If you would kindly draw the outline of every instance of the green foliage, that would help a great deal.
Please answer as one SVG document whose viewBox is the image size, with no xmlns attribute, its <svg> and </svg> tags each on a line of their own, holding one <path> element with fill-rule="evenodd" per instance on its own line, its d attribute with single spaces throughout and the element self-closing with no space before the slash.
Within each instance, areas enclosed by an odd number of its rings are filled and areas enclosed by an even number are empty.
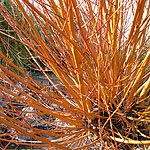
<svg viewBox="0 0 150 150">
<path fill-rule="evenodd" d="M 10 59 L 13 63 L 17 65 L 21 68 L 27 70 L 28 70 L 28 66 L 25 64 L 28 64 L 28 60 L 22 57 L 29 57 L 29 54 L 26 52 L 25 47 L 20 41 L 19 43 L 19 38 L 17 34 L 16 33 L 7 22 L 5 18 L 0 14 L 0 44 L 1 50 L 5 56 Z M 9 1 L 5 0 L 4 0 L 4 4 L 3 4 L 5 8 L 13 18 L 16 17 L 17 17 L 10 4 Z M 4 63 L 6 68 L 7 66 L 7 65 L 1 58 L 0 63 L 4 65 Z M 15 39 L 17 40 L 14 40 Z"/>
</svg>

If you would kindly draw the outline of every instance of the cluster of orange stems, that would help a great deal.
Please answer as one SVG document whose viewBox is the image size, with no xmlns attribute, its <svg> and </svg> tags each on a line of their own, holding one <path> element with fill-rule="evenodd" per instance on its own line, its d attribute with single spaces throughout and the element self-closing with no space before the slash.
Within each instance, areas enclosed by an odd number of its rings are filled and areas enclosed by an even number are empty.
<svg viewBox="0 0 150 150">
<path fill-rule="evenodd" d="M 5 142 L 31 146 L 43 146 L 49 149 L 87 149 L 97 147 L 101 147 L 117 149 L 122 145 L 149 145 L 150 143 L 150 78 L 150 45 L 149 47 L 150 4 L 150 0 L 48 0 L 8 0 L 11 6 L 11 13 L 5 6 L 5 1 L 0 3 L 0 13 L 13 31 L 18 37 L 14 37 L 9 31 L 5 29 L 0 30 L 1 35 L 0 39 L 6 49 L 7 55 L 0 49 L 0 59 L 6 63 L 0 64 L 0 125 L 1 131 L 0 136 L 0 140 Z M 45 85 L 34 80 L 23 67 L 18 59 L 19 57 L 28 61 L 36 70 L 40 71 L 49 83 L 49 85 Z M 3 35 L 15 41 L 17 46 L 13 47 L 10 43 L 4 40 Z M 51 70 L 55 76 L 51 76 L 45 69 Z M 18 51 L 19 44 L 25 47 Z M 31 59 L 32 57 L 32 63 L 30 59 L 22 52 L 26 52 Z M 24 109 L 30 107 L 30 112 Z M 16 59 L 17 64 L 12 60 Z M 4 137 L 9 136 L 9 138 Z"/>
</svg>

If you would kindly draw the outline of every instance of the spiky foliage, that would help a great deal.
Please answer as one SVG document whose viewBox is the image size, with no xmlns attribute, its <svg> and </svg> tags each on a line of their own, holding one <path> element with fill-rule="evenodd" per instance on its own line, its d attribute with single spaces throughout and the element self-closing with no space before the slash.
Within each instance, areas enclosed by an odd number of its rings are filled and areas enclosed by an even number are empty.
<svg viewBox="0 0 150 150">
<path fill-rule="evenodd" d="M 0 140 L 22 144 L 38 146 L 49 146 L 50 149 L 56 148 L 61 149 L 88 149 L 93 146 L 111 147 L 116 150 L 122 143 L 133 144 L 150 144 L 150 128 L 149 103 L 150 72 L 149 70 L 150 52 L 148 34 L 148 29 L 150 17 L 149 12 L 150 1 L 146 0 L 121 0 L 100 0 L 60 0 L 56 1 L 52 0 L 37 0 L 36 2 L 27 0 L 14 0 L 10 2 L 14 13 L 10 14 L 2 3 L 0 12 L 11 27 L 17 34 L 20 40 L 16 39 L 9 34 L 8 36 L 25 46 L 25 51 L 28 52 L 34 61 L 33 65 L 40 70 L 50 83 L 50 85 L 45 85 L 37 82 L 26 73 L 21 66 L 14 64 L 10 57 L 5 55 L 0 50 L 0 56 L 7 64 L 7 68 L 0 64 L 0 72 L 1 82 L 0 86 L 1 98 L 0 116 L 1 128 L 7 130 L 7 133 L 1 133 Z M 38 62 L 37 59 L 41 61 L 43 65 L 54 73 L 57 79 L 50 76 Z M 24 108 L 32 108 L 32 110 L 26 112 Z M 10 139 L 3 139 L 5 135 L 9 135 Z M 1 39 L 4 44 L 9 44 L 4 42 L 1 36 Z M 15 72 L 19 71 L 19 75 Z M 41 125 L 42 129 L 38 129 Z"/>
</svg>

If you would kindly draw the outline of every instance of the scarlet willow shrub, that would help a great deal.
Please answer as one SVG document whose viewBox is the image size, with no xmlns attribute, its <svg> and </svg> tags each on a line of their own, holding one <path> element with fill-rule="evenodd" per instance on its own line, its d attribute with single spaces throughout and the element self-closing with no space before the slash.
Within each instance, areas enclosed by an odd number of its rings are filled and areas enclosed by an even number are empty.
<svg viewBox="0 0 150 150">
<path fill-rule="evenodd" d="M 31 2 L 27 0 L 11 0 L 10 3 L 14 12 L 13 15 L 9 13 L 2 3 L 0 12 L 19 38 L 19 41 L 9 33 L 9 37 L 24 45 L 26 51 L 34 61 L 33 66 L 42 73 L 49 82 L 46 86 L 36 81 L 24 71 L 24 69 L 14 64 L 11 57 L 4 55 L 0 50 L 0 57 L 7 63 L 7 68 L 0 64 L 0 77 L 2 84 L 0 86 L 1 98 L 0 117 L 1 126 L 7 130 L 6 133 L 1 132 L 0 139 L 8 142 L 33 146 L 49 146 L 49 149 L 57 148 L 58 149 L 87 149 L 99 147 L 118 149 L 123 144 L 131 144 L 135 145 L 140 144 L 150 144 L 149 113 L 149 102 L 150 73 L 149 69 L 150 51 L 149 45 L 145 50 L 145 44 L 149 44 L 148 33 L 148 29 L 150 17 L 149 12 L 150 1 L 146 0 L 130 1 L 131 0 L 121 1 L 115 0 L 110 1 L 61 0 L 57 1 L 51 0 L 46 1 L 40 0 Z M 44 66 L 54 73 L 57 79 L 49 75 L 43 67 Z M 10 138 L 8 139 L 3 138 L 7 134 Z M 19 71 L 19 76 L 13 69 Z M 22 56 L 27 60 L 29 61 L 28 57 Z M 0 33 L 4 34 L 2 29 Z"/>
</svg>

